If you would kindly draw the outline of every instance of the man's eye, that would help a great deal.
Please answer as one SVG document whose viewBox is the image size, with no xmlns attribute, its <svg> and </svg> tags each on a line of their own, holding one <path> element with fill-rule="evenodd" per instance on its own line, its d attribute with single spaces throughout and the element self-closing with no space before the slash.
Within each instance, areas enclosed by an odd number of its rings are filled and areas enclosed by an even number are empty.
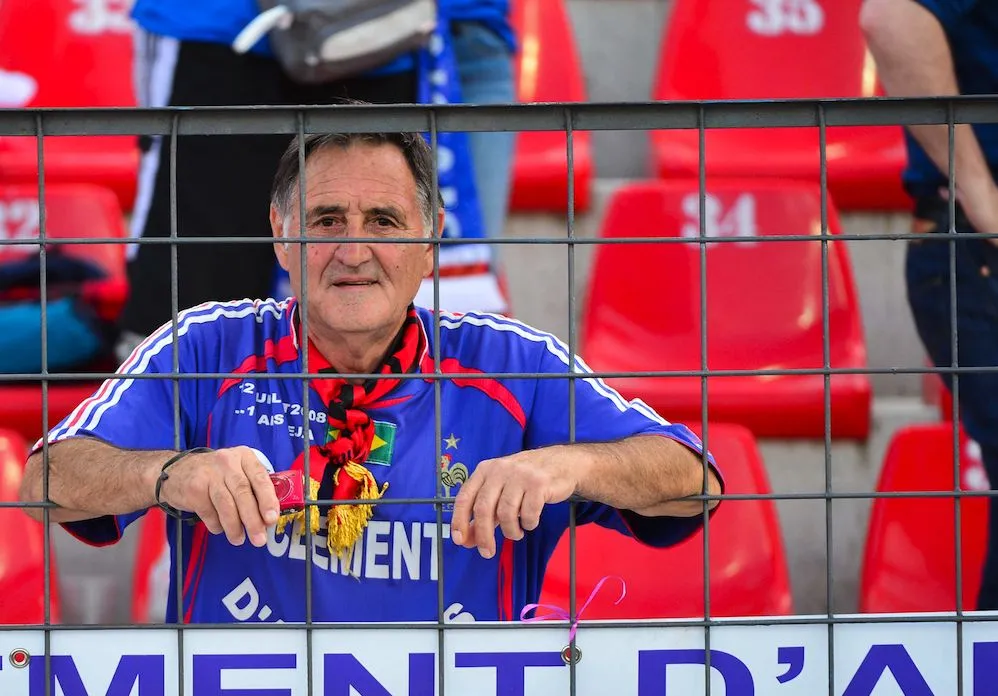
<svg viewBox="0 0 998 696">
<path fill-rule="evenodd" d="M 395 227 L 396 225 L 394 220 L 388 217 L 381 216 L 375 219 L 378 226 L 385 227 Z"/>
<path fill-rule="evenodd" d="M 332 227 L 336 224 L 336 219 L 331 217 L 322 217 L 317 222 L 318 226 L 327 228 Z"/>
</svg>

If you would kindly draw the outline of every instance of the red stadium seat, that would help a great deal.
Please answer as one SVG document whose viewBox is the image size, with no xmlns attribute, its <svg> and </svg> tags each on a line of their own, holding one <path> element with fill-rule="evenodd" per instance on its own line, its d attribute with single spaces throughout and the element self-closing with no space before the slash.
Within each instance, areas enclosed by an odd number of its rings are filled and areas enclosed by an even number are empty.
<svg viewBox="0 0 998 696">
<path fill-rule="evenodd" d="M 117 199 L 109 190 L 90 185 L 46 186 L 46 237 L 53 240 L 72 238 L 103 238 L 126 239 L 127 233 Z M 126 299 L 128 290 L 125 266 L 125 246 L 121 244 L 71 244 L 64 247 L 66 252 L 93 262 L 105 270 L 108 279 L 86 283 L 84 291 L 103 318 L 113 320 L 119 315 Z M 0 384 L 0 421 L 5 427 L 16 431 L 31 444 L 42 435 L 42 392 L 40 383 L 6 383 Z M 0 239 L 26 239 L 39 237 L 39 218 L 37 189 L 31 185 L 15 186 L 0 186 Z M 91 395 L 98 385 L 93 382 L 66 381 L 48 383 L 48 427 L 54 426 L 84 399 Z M 37 248 L 24 245 L 0 246 L 0 263 L 22 254 L 37 253 Z"/>
<path fill-rule="evenodd" d="M 41 624 L 45 621 L 44 564 L 45 539 L 43 526 L 30 518 L 19 508 L 0 508 L 0 625 Z M 25 442 L 18 434 L 8 430 L 0 430 L 0 502 L 14 502 L 18 500 L 24 465 L 27 456 Z M 51 596 L 50 623 L 60 622 L 60 604 L 55 560 L 53 556 L 50 560 L 50 592 Z"/>
<path fill-rule="evenodd" d="M 580 59 L 574 41 L 571 23 L 563 0 L 512 0 L 510 18 L 517 36 L 519 49 L 515 61 L 514 74 L 518 102 L 526 103 L 551 102 L 585 102 L 586 98 Z M 566 134 L 558 131 L 519 132 L 514 156 L 509 209 L 516 211 L 540 211 L 563 212 L 567 210 L 568 179 Z M 574 208 L 580 212 L 588 209 L 593 168 L 590 135 L 587 131 L 577 131 L 573 134 Z"/>
<path fill-rule="evenodd" d="M 702 531 L 670 549 L 654 549 L 591 523 L 576 528 L 576 601 L 579 608 L 604 575 L 618 575 L 626 582 L 626 596 L 615 606 L 619 593 L 617 584 L 611 584 L 596 595 L 583 616 L 588 619 L 690 618 L 704 616 L 704 535 Z M 789 576 L 781 533 L 773 500 L 727 500 L 709 521 L 710 567 L 710 616 L 785 616 L 793 612 Z M 733 424 L 709 423 L 707 444 L 722 470 L 726 485 L 725 494 L 771 494 L 765 468 L 753 437 L 747 429 Z M 569 608 L 569 535 L 566 531 L 547 566 L 540 602 Z"/>
<path fill-rule="evenodd" d="M 166 537 L 166 515 L 159 507 L 149 509 L 140 521 L 140 534 L 137 545 L 133 578 L 132 617 L 133 622 L 139 624 L 158 623 L 164 620 L 170 568 L 169 559 L 169 548 Z"/>
<path fill-rule="evenodd" d="M 666 29 L 652 95 L 655 100 L 679 101 L 683 100 L 871 97 L 880 95 L 874 63 L 867 51 L 858 20 L 861 0 L 805 0 L 795 3 L 748 1 L 734 4 L 709 0 L 675 0 Z M 908 210 L 911 204 L 901 188 L 900 175 L 907 159 L 901 126 L 827 128 L 828 185 L 839 209 Z M 705 142 L 707 176 L 789 177 L 819 180 L 819 136 L 816 128 L 709 129 Z M 666 130 L 651 133 L 656 174 L 664 178 L 698 176 L 698 132 Z"/>
<path fill-rule="evenodd" d="M 707 330 L 708 370 L 819 369 L 823 368 L 822 245 L 816 241 L 763 242 L 756 239 L 774 235 L 820 234 L 819 187 L 803 182 L 717 180 L 707 191 L 707 235 L 744 237 L 741 241 L 706 244 Z M 635 243 L 597 245 L 582 321 L 580 351 L 596 372 L 696 371 L 701 369 L 701 267 L 699 242 Z M 745 424 L 759 437 L 815 438 L 824 436 L 824 378 L 823 374 L 772 376 L 712 376 L 708 378 L 708 419 Z M 695 181 L 650 181 L 619 188 L 608 205 L 601 232 L 602 238 L 675 238 L 698 235 L 698 188 Z M 831 368 L 863 369 L 867 361 L 859 308 L 846 246 L 840 242 L 828 242 L 829 355 Z M 606 380 L 628 398 L 640 397 L 671 420 L 700 421 L 703 390 L 699 376 L 613 378 Z M 830 377 L 832 437 L 865 440 L 870 428 L 871 388 L 866 374 L 839 374 Z M 837 234 L 838 222 L 834 207 L 828 207 L 829 229 Z"/>
<path fill-rule="evenodd" d="M 860 612 L 867 613 L 956 611 L 955 504 L 953 498 L 877 498 L 872 505 L 863 563 L 860 597 Z M 888 447 L 877 488 L 877 492 L 941 492 L 954 490 L 953 425 L 948 423 L 908 426 L 897 432 Z M 987 527 L 987 499 L 982 497 L 966 497 L 960 501 L 963 609 L 974 609 L 986 547 Z M 979 491 L 988 490 L 989 484 L 976 445 L 960 432 L 960 478 L 962 490 Z"/>
<path fill-rule="evenodd" d="M 0 3 L 0 68 L 36 88 L 24 94 L 31 99 L 12 105 L 32 108 L 51 107 L 127 107 L 135 105 L 132 77 L 132 26 L 128 14 L 129 1 L 121 0 L 81 3 L 70 0 L 47 0 L 43 2 L 10 0 Z M 130 210 L 134 202 L 139 158 L 137 139 L 133 136 L 60 136 L 45 138 L 45 170 L 47 183 L 92 183 L 108 187 L 116 193 L 121 209 Z M 37 144 L 35 137 L 0 137 L 0 183 L 38 183 Z"/>
</svg>

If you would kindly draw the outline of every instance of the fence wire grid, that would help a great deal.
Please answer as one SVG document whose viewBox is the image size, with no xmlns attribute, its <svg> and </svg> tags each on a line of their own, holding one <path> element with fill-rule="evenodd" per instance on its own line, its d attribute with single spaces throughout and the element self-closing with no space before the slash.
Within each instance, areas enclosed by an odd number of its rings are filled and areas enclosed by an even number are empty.
<svg viewBox="0 0 998 696">
<path fill-rule="evenodd" d="M 704 452 L 711 450 L 708 378 L 738 376 L 822 375 L 824 387 L 824 490 L 819 492 L 701 495 L 692 498 L 703 502 L 704 612 L 703 618 L 643 620 L 641 625 L 704 628 L 706 694 L 711 692 L 710 631 L 719 621 L 711 616 L 710 517 L 705 513 L 710 500 L 808 500 L 825 501 L 826 615 L 724 619 L 724 625 L 828 624 L 829 694 L 835 694 L 832 630 L 837 624 L 917 621 L 957 622 L 957 665 L 963 664 L 961 632 L 964 621 L 995 621 L 998 616 L 965 616 L 962 595 L 961 499 L 993 495 L 993 491 L 963 491 L 960 484 L 959 379 L 963 373 L 998 371 L 998 366 L 965 368 L 957 363 L 955 242 L 961 238 L 998 235 L 956 233 L 955 180 L 949 175 L 949 234 L 938 236 L 949 243 L 953 365 L 942 367 L 915 366 L 832 368 L 830 351 L 828 243 L 858 240 L 906 241 L 911 234 L 832 234 L 829 228 L 827 128 L 843 126 L 947 125 L 952 173 L 956 124 L 998 123 L 998 96 L 687 102 L 522 104 L 495 106 L 354 105 L 330 107 L 246 107 L 135 109 L 25 109 L 0 112 L 0 136 L 27 136 L 37 140 L 40 239 L 1 239 L 0 246 L 38 245 L 41 259 L 41 308 L 43 326 L 47 325 L 48 294 L 45 259 L 50 247 L 73 244 L 169 244 L 171 249 L 171 291 L 174 349 L 178 340 L 178 296 L 177 246 L 208 243 L 273 244 L 273 238 L 177 236 L 177 137 L 192 135 L 282 134 L 299 139 L 299 234 L 286 241 L 298 245 L 304 275 L 307 243 L 342 243 L 340 239 L 305 235 L 305 163 L 303 143 L 307 133 L 409 131 L 428 133 L 436 155 L 438 133 L 448 131 L 564 131 L 568 179 L 564 236 L 492 237 L 479 240 L 496 248 L 506 245 L 564 246 L 567 264 L 569 374 L 501 373 L 460 374 L 460 379 L 565 379 L 568 390 L 568 425 L 571 443 L 575 441 L 576 407 L 573 383 L 580 377 L 698 377 L 701 381 L 701 423 Z M 707 165 L 705 156 L 707 131 L 728 128 L 812 128 L 818 130 L 821 209 L 821 233 L 756 236 L 753 243 L 804 242 L 821 245 L 823 365 L 815 368 L 744 370 L 714 370 L 708 363 L 708 244 L 741 243 L 742 238 L 708 236 L 706 226 Z M 581 245 L 674 244 L 699 245 L 700 369 L 586 373 L 578 371 L 578 351 L 576 253 Z M 955 500 L 956 611 L 930 615 L 892 616 L 838 616 L 833 612 L 832 501 L 877 498 L 946 498 Z M 835 491 L 832 484 L 831 378 L 847 374 L 953 374 L 953 491 L 915 492 Z M 576 233 L 575 184 L 575 134 L 580 131 L 664 130 L 695 129 L 699 137 L 699 237 L 579 237 Z M 45 136 L 144 135 L 169 136 L 171 235 L 167 238 L 47 238 L 46 224 Z M 184 624 L 182 615 L 184 566 L 179 544 L 173 549 L 178 623 L 129 626 L 133 628 L 178 628 L 179 653 L 182 657 L 185 631 L 215 628 L 262 629 L 306 629 L 308 694 L 312 696 L 312 630 L 315 626 L 312 603 L 313 542 L 311 529 L 305 524 L 305 624 Z M 400 374 L 397 378 L 433 381 L 435 453 L 426 474 L 434 477 L 437 493 L 433 498 L 381 498 L 378 505 L 418 504 L 435 506 L 437 549 L 443 549 L 443 506 L 455 501 L 445 493 L 438 468 L 442 453 L 441 384 L 458 376 L 440 370 L 440 314 L 434 312 L 433 341 L 434 373 Z M 36 502 L 0 502 L 0 508 L 41 507 L 45 518 L 45 623 L 46 675 L 53 632 L 64 630 L 108 630 L 121 625 L 70 625 L 53 622 L 49 609 L 52 593 L 48 445 L 44 440 L 43 499 Z M 42 432 L 46 433 L 56 424 L 48 422 L 49 385 L 127 377 L 101 372 L 50 372 L 46 331 L 41 332 L 41 373 L 0 375 L 0 383 L 39 381 L 42 395 Z M 173 382 L 174 446 L 181 450 L 180 380 L 244 378 L 242 373 L 180 373 L 177 350 L 173 351 L 173 373 L 127 375 L 128 379 L 164 379 Z M 433 310 L 441 309 L 439 255 L 443 245 L 469 243 L 466 239 L 441 238 L 435 215 L 433 239 L 350 238 L 351 243 L 433 244 Z M 569 521 L 569 622 L 542 622 L 543 626 L 569 626 L 579 617 L 576 602 L 576 503 L 573 499 Z M 444 565 L 442 552 L 436 554 L 438 598 L 438 693 L 444 694 Z M 309 370 L 308 351 L 302 351 L 303 372 L 294 374 L 268 374 L 268 378 L 302 380 L 302 411 L 310 409 L 308 380 L 324 376 Z M 423 623 L 366 622 L 334 624 L 341 627 L 372 629 L 427 626 Z M 309 325 L 307 283 L 303 276 L 300 301 L 302 334 L 307 335 Z M 370 373 L 343 373 L 347 379 L 377 379 L 383 376 Z M 570 662 L 570 693 L 576 693 L 575 661 Z M 437 162 L 434 156 L 432 200 L 437 200 Z M 446 623 L 447 630 L 474 628 L 475 624 Z M 631 626 L 629 620 L 600 622 L 607 627 Z M 958 694 L 964 694 L 964 677 L 958 668 Z M 702 492 L 707 488 L 707 468 L 704 456 Z M 179 663 L 181 692 L 185 691 L 182 658 Z M 307 499 L 306 505 L 328 504 L 333 501 Z M 309 470 L 309 447 L 305 447 L 305 469 Z M 171 519 L 179 534 L 183 523 Z M 46 695 L 50 696 L 50 679 L 46 676 Z M 498 627 L 523 626 L 518 621 Z M 337 504 L 368 502 L 336 500 Z"/>
</svg>

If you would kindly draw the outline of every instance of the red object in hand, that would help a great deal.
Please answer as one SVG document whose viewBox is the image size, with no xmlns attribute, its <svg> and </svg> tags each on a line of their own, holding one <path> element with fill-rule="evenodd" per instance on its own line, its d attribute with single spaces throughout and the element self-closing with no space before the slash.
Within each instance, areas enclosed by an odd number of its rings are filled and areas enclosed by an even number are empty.
<svg viewBox="0 0 998 696">
<path fill-rule="evenodd" d="M 299 470 L 287 470 L 269 475 L 278 498 L 281 513 L 304 509 L 304 498 L 303 473 Z"/>
</svg>

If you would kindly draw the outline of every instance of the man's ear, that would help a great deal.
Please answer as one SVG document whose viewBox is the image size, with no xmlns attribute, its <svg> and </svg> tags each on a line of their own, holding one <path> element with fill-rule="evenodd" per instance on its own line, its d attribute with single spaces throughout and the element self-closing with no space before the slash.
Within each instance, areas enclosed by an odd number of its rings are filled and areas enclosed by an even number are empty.
<svg viewBox="0 0 998 696">
<path fill-rule="evenodd" d="M 286 271 L 288 271 L 288 251 L 291 245 L 285 240 L 284 227 L 284 218 L 273 204 L 270 207 L 270 223 L 274 238 L 283 241 L 275 242 L 274 247 L 276 257 L 280 266 Z"/>
</svg>

